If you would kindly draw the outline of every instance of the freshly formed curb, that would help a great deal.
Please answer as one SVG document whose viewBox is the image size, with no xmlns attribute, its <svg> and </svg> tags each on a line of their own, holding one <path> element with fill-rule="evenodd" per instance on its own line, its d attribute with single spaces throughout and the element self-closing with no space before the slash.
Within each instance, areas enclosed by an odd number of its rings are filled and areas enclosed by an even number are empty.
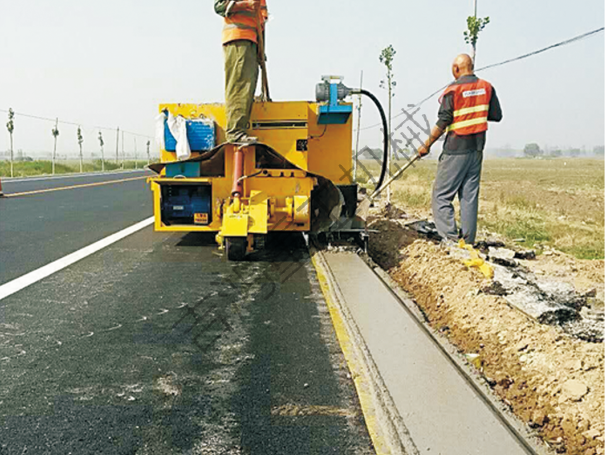
<svg viewBox="0 0 605 455">
<path fill-rule="evenodd" d="M 343 295 L 322 252 L 311 246 L 310 251 L 313 264 L 317 272 L 319 281 L 328 306 L 340 345 L 344 354 L 355 384 L 368 429 L 377 454 L 382 455 L 415 455 L 420 453 L 414 443 L 377 368 L 369 350 L 356 324 L 347 308 Z"/>
</svg>

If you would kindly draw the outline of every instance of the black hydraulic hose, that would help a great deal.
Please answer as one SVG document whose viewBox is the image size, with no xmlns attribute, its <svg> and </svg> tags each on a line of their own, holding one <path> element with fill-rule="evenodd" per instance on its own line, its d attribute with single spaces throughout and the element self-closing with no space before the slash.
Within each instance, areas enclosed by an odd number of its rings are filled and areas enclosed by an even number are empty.
<svg viewBox="0 0 605 455">
<path fill-rule="evenodd" d="M 368 91 L 363 89 L 353 90 L 352 89 L 351 93 L 356 94 L 360 94 L 368 96 L 372 100 L 379 110 L 382 121 L 383 129 L 383 160 L 381 173 L 377 184 L 376 189 L 380 188 L 384 182 L 387 173 L 388 165 L 389 140 L 388 133 L 388 124 L 386 115 L 383 107 L 380 102 L 372 93 Z"/>
</svg>

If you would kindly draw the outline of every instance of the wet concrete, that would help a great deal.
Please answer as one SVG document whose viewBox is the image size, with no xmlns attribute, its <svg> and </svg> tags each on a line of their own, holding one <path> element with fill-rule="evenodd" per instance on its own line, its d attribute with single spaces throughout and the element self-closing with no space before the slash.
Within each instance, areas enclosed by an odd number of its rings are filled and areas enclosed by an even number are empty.
<svg viewBox="0 0 605 455">
<path fill-rule="evenodd" d="M 511 455 L 528 453 L 457 371 L 443 353 L 386 287 L 358 256 L 345 253 L 325 253 L 325 257 L 338 283 L 352 317 L 356 324 L 408 431 L 419 454 L 430 454 L 467 455 L 472 454 Z"/>
<path fill-rule="evenodd" d="M 0 302 L 0 454 L 81 454 L 370 454 L 373 450 L 350 377 L 304 244 L 298 236 L 273 244 L 273 250 L 242 263 L 229 263 L 217 255 L 213 239 L 205 236 L 157 234 L 148 228 Z"/>
</svg>

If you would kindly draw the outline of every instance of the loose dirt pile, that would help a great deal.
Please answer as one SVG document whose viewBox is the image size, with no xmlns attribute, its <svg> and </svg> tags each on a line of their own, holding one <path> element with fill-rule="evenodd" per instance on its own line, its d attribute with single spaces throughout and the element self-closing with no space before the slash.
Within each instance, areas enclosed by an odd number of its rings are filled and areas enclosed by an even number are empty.
<svg viewBox="0 0 605 455">
<path fill-rule="evenodd" d="M 466 268 L 459 259 L 452 258 L 439 246 L 429 241 L 418 239 L 418 235 L 404 226 L 407 221 L 405 214 L 398 212 L 368 219 L 370 228 L 380 231 L 370 238 L 370 255 L 383 267 L 413 296 L 426 315 L 432 326 L 445 334 L 464 354 L 479 354 L 484 375 L 495 391 L 522 420 L 536 429 L 547 443 L 559 453 L 592 455 L 605 453 L 604 440 L 604 359 L 603 344 L 584 342 L 571 336 L 558 327 L 540 324 L 510 306 L 503 297 L 489 295 L 483 292 L 490 284 L 479 272 Z M 553 252 L 534 261 L 521 261 L 535 273 L 556 276 L 575 285 L 579 292 L 590 292 L 603 296 L 603 261 L 581 261 Z"/>
</svg>

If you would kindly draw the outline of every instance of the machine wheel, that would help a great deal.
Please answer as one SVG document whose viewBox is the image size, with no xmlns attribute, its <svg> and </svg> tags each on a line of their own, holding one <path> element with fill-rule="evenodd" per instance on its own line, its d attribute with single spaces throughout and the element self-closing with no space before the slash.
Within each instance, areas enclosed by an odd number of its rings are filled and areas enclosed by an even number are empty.
<svg viewBox="0 0 605 455">
<path fill-rule="evenodd" d="M 245 257 L 247 248 L 247 237 L 230 237 L 225 239 L 226 248 L 227 256 L 228 260 L 233 261 L 243 261 Z"/>
</svg>

